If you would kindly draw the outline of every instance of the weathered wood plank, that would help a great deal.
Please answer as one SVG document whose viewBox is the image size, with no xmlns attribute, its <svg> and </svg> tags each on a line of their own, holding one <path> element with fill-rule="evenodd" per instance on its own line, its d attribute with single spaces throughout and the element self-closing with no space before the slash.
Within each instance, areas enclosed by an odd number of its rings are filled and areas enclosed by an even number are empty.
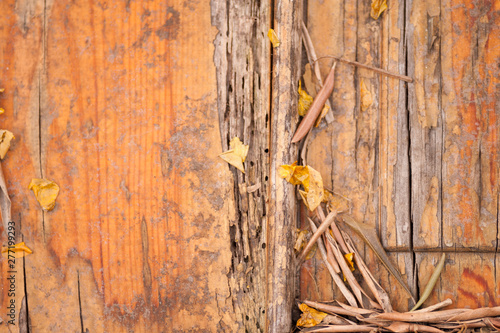
<svg viewBox="0 0 500 333">
<path fill-rule="evenodd" d="M 203 331 L 236 330 L 238 321 L 234 315 L 227 274 L 231 265 L 229 223 L 235 213 L 229 199 L 232 189 L 230 168 L 216 156 L 222 151 L 218 126 L 216 79 L 213 60 L 215 28 L 211 27 L 210 3 L 144 1 L 99 3 L 76 1 L 71 3 L 57 1 L 47 3 L 46 20 L 45 86 L 41 87 L 42 175 L 59 183 L 61 191 L 56 208 L 41 219 L 27 222 L 32 231 L 31 240 L 39 255 L 26 267 L 32 331 L 57 331 L 162 332 L 167 327 L 173 331 L 199 330 Z"/>
<path fill-rule="evenodd" d="M 0 107 L 5 108 L 5 113 L 0 116 L 1 128 L 10 130 L 15 136 L 10 149 L 2 163 L 2 167 L 12 202 L 12 218 L 16 225 L 16 242 L 25 241 L 35 253 L 25 258 L 16 260 L 14 269 L 10 268 L 6 259 L 0 256 L 0 318 L 4 321 L 0 326 L 0 332 L 27 332 L 27 320 L 26 303 L 22 304 L 25 297 L 25 286 L 23 264 L 27 266 L 40 255 L 37 251 L 36 245 L 32 240 L 32 236 L 35 231 L 30 225 L 30 221 L 42 221 L 42 215 L 32 194 L 27 188 L 32 178 L 40 177 L 40 166 L 39 157 L 40 153 L 38 112 L 39 108 L 40 61 L 42 55 L 43 1 L 1 1 L 0 6 L 1 19 L 0 24 L 0 88 L 5 88 L 5 92 L 0 94 Z M 6 316 L 11 300 L 15 300 L 15 318 Z M 6 234 L 2 224 L 0 226 L 0 239 L 2 246 L 6 244 Z M 16 296 L 11 295 L 10 275 L 15 275 L 14 290 Z M 7 325 L 9 320 L 14 320 L 15 325 Z M 13 270 L 17 273 L 8 273 Z"/>
<path fill-rule="evenodd" d="M 380 235 L 382 243 L 386 249 L 407 251 L 411 248 L 410 195 L 409 140 L 407 102 L 407 84 L 401 81 L 385 77 L 380 77 L 380 100 L 379 165 L 378 177 L 380 193 L 379 215 Z M 405 21 L 405 5 L 400 2 L 392 2 L 389 9 L 379 18 L 381 24 L 380 67 L 395 73 L 406 74 Z"/>
<path fill-rule="evenodd" d="M 353 214 L 359 220 L 372 225 L 380 231 L 381 239 L 386 248 L 408 251 L 410 247 L 409 192 L 408 134 L 405 85 L 396 80 L 379 76 L 370 71 L 362 70 L 340 63 L 337 68 L 335 87 L 332 99 L 335 121 L 316 135 L 309 146 L 307 162 L 322 173 L 325 184 L 353 201 Z M 387 69 L 404 74 L 405 68 L 404 33 L 404 6 L 395 5 L 376 22 L 370 16 L 370 2 L 331 1 L 327 2 L 309 1 L 307 22 L 318 56 L 333 55 Z M 315 268 L 317 286 L 307 276 L 311 267 L 322 266 L 322 262 L 318 260 L 306 265 L 300 275 L 309 281 L 301 284 L 308 296 L 315 297 L 338 296 L 338 290 L 331 291 L 332 283 L 327 270 Z M 410 253 L 393 254 L 402 263 L 403 273 L 408 275 L 409 285 L 413 287 L 413 261 Z M 360 91 L 361 79 L 371 93 L 373 102 L 366 110 L 361 110 Z M 357 239 L 358 248 L 374 270 L 379 263 L 371 251 L 366 251 L 361 240 Z M 395 288 L 394 281 L 389 281 L 383 269 L 377 271 L 384 287 Z M 408 300 L 405 295 L 395 302 L 396 309 L 408 309 Z M 330 61 L 322 60 L 322 71 L 325 76 Z"/>
<path fill-rule="evenodd" d="M 428 306 L 449 298 L 453 301 L 451 308 L 477 308 L 487 306 L 498 306 L 500 297 L 500 277 L 499 272 L 496 268 L 498 264 L 498 259 L 495 253 L 452 252 L 446 254 L 445 266 L 433 292 L 423 306 Z M 441 256 L 441 253 L 431 252 L 416 254 L 416 262 L 418 269 L 418 282 L 420 291 L 423 291 Z"/>
<path fill-rule="evenodd" d="M 443 127 L 440 86 L 441 82 L 440 48 L 442 35 L 439 28 L 441 16 L 439 5 L 433 2 L 417 1 L 411 1 L 407 2 L 406 36 L 408 52 L 408 74 L 414 78 L 414 82 L 408 86 L 408 104 L 410 121 L 411 195 L 411 216 L 413 223 L 413 245 L 415 249 L 434 248 L 441 246 L 442 231 L 441 226 L 442 217 L 441 202 Z"/>
<path fill-rule="evenodd" d="M 272 86 L 270 124 L 271 128 L 270 139 L 270 162 L 268 203 L 266 207 L 267 211 L 267 234 L 268 240 L 266 264 L 267 268 L 267 290 L 266 331 L 271 332 L 290 332 L 292 309 L 294 303 L 295 267 L 293 258 L 294 254 L 293 247 L 297 216 L 296 200 L 294 187 L 278 176 L 277 170 L 280 165 L 293 163 L 297 156 L 297 147 L 290 143 L 297 125 L 297 85 L 300 78 L 301 42 L 299 35 L 302 16 L 302 5 L 301 1 L 285 0 L 275 0 L 273 10 L 273 27 L 280 39 L 281 43 L 279 47 L 273 49 L 272 61 Z"/>
<path fill-rule="evenodd" d="M 442 103 L 445 114 L 445 129 L 443 147 L 443 234 L 444 246 L 452 248 L 469 248 L 493 251 L 497 248 L 498 200 L 498 179 L 499 165 L 498 152 L 500 136 L 498 122 L 500 111 L 497 103 L 498 97 L 498 85 L 500 73 L 498 66 L 499 28 L 499 17 L 500 9 L 497 2 L 483 2 L 453 1 L 443 0 L 441 5 L 442 27 Z"/>
<path fill-rule="evenodd" d="M 266 248 L 268 242 L 266 216 L 270 188 L 269 175 L 269 162 L 270 110 L 271 46 L 267 34 L 270 25 L 271 11 L 269 2 L 215 2 L 211 3 L 212 11 L 212 23 L 219 31 L 215 40 L 215 51 L 214 60 L 217 70 L 218 108 L 222 146 L 224 150 L 229 149 L 229 141 L 236 136 L 242 139 L 244 143 L 249 145 L 249 151 L 245 164 L 245 175 L 231 167 L 231 181 L 235 190 L 226 198 L 233 207 L 236 213 L 230 220 L 230 229 L 232 264 L 228 275 L 234 308 L 241 331 L 260 332 L 265 330 L 266 316 Z M 261 187 L 250 193 L 250 188 L 257 185 Z"/>
</svg>

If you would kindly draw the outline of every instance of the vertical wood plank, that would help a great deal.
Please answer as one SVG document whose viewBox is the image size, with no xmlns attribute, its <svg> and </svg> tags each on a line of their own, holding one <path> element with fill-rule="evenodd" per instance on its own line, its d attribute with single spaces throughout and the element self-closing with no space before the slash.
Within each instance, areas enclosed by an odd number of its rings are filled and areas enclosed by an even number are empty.
<svg viewBox="0 0 500 333">
<path fill-rule="evenodd" d="M 34 231 L 31 240 L 40 254 L 27 268 L 28 294 L 33 305 L 29 313 L 33 330 L 42 332 L 57 331 L 162 332 L 166 327 L 175 331 L 196 330 L 209 331 L 237 329 L 227 275 L 231 262 L 229 219 L 234 217 L 228 198 L 232 190 L 230 169 L 217 156 L 222 150 L 218 126 L 215 66 L 213 62 L 213 40 L 217 30 L 211 26 L 210 3 L 158 2 L 140 1 L 107 3 L 78 1 L 70 3 L 55 1 L 46 6 L 46 33 L 45 84 L 41 96 L 42 175 L 59 183 L 62 189 L 54 211 L 45 213 L 43 223 L 28 221 Z M 47 299 L 57 306 L 46 307 Z M 30 202 L 31 209 L 39 208 Z"/>
<path fill-rule="evenodd" d="M 12 203 L 12 219 L 15 223 L 16 242 L 24 241 L 34 251 L 32 255 L 16 260 L 14 270 L 4 256 L 0 257 L 0 318 L 4 321 L 0 325 L 0 332 L 26 332 L 28 328 L 27 317 L 26 295 L 25 290 L 31 286 L 25 285 L 24 265 L 29 266 L 32 261 L 41 257 L 39 249 L 32 240 L 32 236 L 35 231 L 29 224 L 42 222 L 42 215 L 31 193 L 27 188 L 32 178 L 40 177 L 40 167 L 39 158 L 40 152 L 38 112 L 39 108 L 40 60 L 42 56 L 43 1 L 1 1 L 0 6 L 1 19 L 0 24 L 0 88 L 5 88 L 5 92 L 0 94 L 0 105 L 6 112 L 0 116 L 1 128 L 10 130 L 15 136 L 8 153 L 1 163 Z M 0 224 L 0 239 L 2 246 L 7 245 L 7 231 Z M 15 301 L 15 317 L 9 317 L 7 307 L 11 304 L 11 300 Z M 14 289 L 6 278 L 15 274 Z M 15 325 L 8 324 L 8 320 L 14 320 Z"/>
<path fill-rule="evenodd" d="M 443 163 L 443 230 L 444 246 L 452 248 L 470 248 L 488 251 L 495 251 L 497 247 L 498 209 L 498 182 L 499 162 L 498 158 L 499 134 L 498 118 L 500 110 L 496 102 L 498 96 L 499 68 L 494 64 L 498 62 L 498 48 L 500 44 L 498 35 L 499 13 L 500 9 L 497 2 L 481 2 L 473 3 L 465 1 L 455 2 L 443 1 L 441 6 L 443 38 L 442 66 L 443 79 L 442 96 L 446 122 L 445 125 Z"/>
<path fill-rule="evenodd" d="M 214 42 L 215 46 L 214 60 L 217 72 L 218 108 L 221 139 L 223 150 L 229 149 L 229 142 L 234 137 L 238 137 L 250 147 L 245 164 L 245 175 L 231 167 L 231 179 L 234 189 L 226 199 L 233 205 L 235 213 L 230 219 L 231 265 L 228 275 L 233 304 L 240 331 L 261 332 L 265 331 L 267 306 L 266 301 L 266 256 L 268 243 L 266 218 L 270 187 L 269 176 L 270 167 L 269 162 L 270 113 L 271 45 L 267 35 L 270 24 L 271 13 L 270 2 L 227 2 L 213 1 L 211 5 L 212 11 L 212 23 L 219 31 Z M 255 186 L 259 187 L 249 192 Z"/>
<path fill-rule="evenodd" d="M 380 199 L 379 210 L 380 236 L 382 243 L 386 249 L 407 251 L 411 248 L 410 195 L 410 173 L 408 152 L 409 148 L 408 114 L 407 107 L 407 84 L 399 80 L 381 76 L 380 100 L 379 167 L 379 172 L 378 176 L 379 182 Z M 380 67 L 395 73 L 405 74 L 406 68 L 405 23 L 405 7 L 403 2 L 392 2 L 389 9 L 379 18 L 381 24 Z"/>
<path fill-rule="evenodd" d="M 290 0 L 276 0 L 274 4 L 273 13 L 274 17 L 272 26 L 280 39 L 281 43 L 279 47 L 273 49 L 272 76 L 272 93 L 270 122 L 271 126 L 270 141 L 270 151 L 269 202 L 266 206 L 267 212 L 267 235 L 268 239 L 267 256 L 267 286 L 266 297 L 268 304 L 266 312 L 266 330 L 270 332 L 290 332 L 292 308 L 294 302 L 295 268 L 293 261 L 294 252 L 293 247 L 297 217 L 296 200 L 294 187 L 279 176 L 277 170 L 280 165 L 293 163 L 297 156 L 297 146 L 289 144 L 297 126 L 297 86 L 300 72 L 301 48 L 299 34 L 302 17 L 302 2 Z"/>
<path fill-rule="evenodd" d="M 439 59 L 441 54 L 440 7 L 435 2 L 427 1 L 409 1 L 407 5 L 407 13 L 406 32 L 408 47 L 408 74 L 414 78 L 414 82 L 408 86 L 410 118 L 411 164 L 412 175 L 411 182 L 412 191 L 411 200 L 412 219 L 414 228 L 413 245 L 416 250 L 440 247 L 442 234 L 441 224 L 442 218 L 441 199 L 443 128 L 440 85 L 441 81 L 441 65 Z"/>
</svg>

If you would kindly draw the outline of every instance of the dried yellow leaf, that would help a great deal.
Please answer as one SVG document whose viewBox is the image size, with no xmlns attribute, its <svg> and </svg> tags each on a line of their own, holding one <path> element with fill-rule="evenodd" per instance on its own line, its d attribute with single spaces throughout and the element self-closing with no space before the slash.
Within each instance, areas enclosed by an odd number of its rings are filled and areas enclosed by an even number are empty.
<svg viewBox="0 0 500 333">
<path fill-rule="evenodd" d="M 293 185 L 302 185 L 305 191 L 299 192 L 303 198 L 307 208 L 312 211 L 316 209 L 324 198 L 324 192 L 322 178 L 319 172 L 309 166 L 297 166 L 295 161 L 295 163 L 291 165 L 282 165 L 278 170 L 280 177 L 285 179 Z"/>
<path fill-rule="evenodd" d="M 249 146 L 242 143 L 238 137 L 234 137 L 230 142 L 230 150 L 226 151 L 218 156 L 244 173 L 245 173 L 243 165 L 249 150 Z"/>
<path fill-rule="evenodd" d="M 328 314 L 317 310 L 308 306 L 307 305 L 303 303 L 299 305 L 299 309 L 303 312 L 301 316 L 297 322 L 297 326 L 306 327 L 313 327 L 319 324 Z"/>
<path fill-rule="evenodd" d="M 44 210 L 49 211 L 53 209 L 55 205 L 55 202 L 59 192 L 59 186 L 55 182 L 45 179 L 33 179 L 29 185 L 29 189 L 33 191 L 37 200 L 43 209 Z"/>
<path fill-rule="evenodd" d="M 2 108 L 0 108 L 0 115 L 4 113 L 6 111 Z"/>
<path fill-rule="evenodd" d="M 382 12 L 384 12 L 387 8 L 387 4 L 386 0 L 372 0 L 371 8 L 371 14 L 370 14 L 373 19 L 378 19 Z"/>
<path fill-rule="evenodd" d="M 360 89 L 361 101 L 361 110 L 364 111 L 373 103 L 373 101 L 371 93 L 367 87 L 363 79 L 361 79 Z"/>
<path fill-rule="evenodd" d="M 276 33 L 273 29 L 269 29 L 268 33 L 268 37 L 270 40 L 274 48 L 276 48 L 280 46 L 280 41 Z"/>
<path fill-rule="evenodd" d="M 351 271 L 353 271 L 355 270 L 354 263 L 354 253 L 348 253 L 344 255 L 346 261 Z"/>
<path fill-rule="evenodd" d="M 318 127 L 321 122 L 321 120 L 325 117 L 329 110 L 330 109 L 328 105 L 326 104 L 325 104 L 319 116 L 316 121 L 315 126 L 316 127 Z"/>
<path fill-rule="evenodd" d="M 299 92 L 298 111 L 299 116 L 305 116 L 310 107 L 313 102 L 313 98 L 305 91 L 301 88 L 301 83 L 299 80 L 298 94 Z"/>
<path fill-rule="evenodd" d="M 0 130 L 0 159 L 3 159 L 8 151 L 10 147 L 11 140 L 15 138 L 13 134 L 10 131 L 6 130 Z"/>
<path fill-rule="evenodd" d="M 12 247 L 7 247 L 3 246 L 1 251 L 4 258 L 12 258 L 13 255 L 16 258 L 20 258 L 32 253 L 32 250 L 28 248 L 25 244 L 25 241 L 20 243 L 14 245 L 16 246 Z"/>
</svg>

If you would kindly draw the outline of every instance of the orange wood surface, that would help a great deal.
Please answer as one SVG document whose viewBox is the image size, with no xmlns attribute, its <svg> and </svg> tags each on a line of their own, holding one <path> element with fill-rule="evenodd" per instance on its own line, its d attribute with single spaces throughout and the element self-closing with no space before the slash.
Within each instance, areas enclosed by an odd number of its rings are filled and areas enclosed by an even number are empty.
<svg viewBox="0 0 500 333">
<path fill-rule="evenodd" d="M 24 259 L 27 292 L 24 296 L 23 274 L 18 275 L 19 305 L 23 296 L 28 300 L 30 332 L 108 332 L 214 331 L 221 327 L 233 330 L 236 324 L 229 302 L 230 291 L 226 275 L 230 262 L 228 223 L 232 217 L 228 199 L 230 173 L 227 165 L 216 156 L 222 151 L 218 125 L 217 98 L 213 41 L 217 31 L 211 24 L 210 2 L 180 1 L 16 1 L 1 1 L 0 84 L 7 89 L 0 101 L 7 112 L 2 116 L 2 127 L 12 130 L 16 139 L 3 165 L 12 197 L 14 218 L 20 225 L 24 240 L 34 253 Z M 45 177 L 58 183 L 61 188 L 55 209 L 43 214 L 28 186 L 31 178 Z M 2 320 L 8 297 L 3 291 L 0 298 Z M 26 332 L 26 327 L 16 326 L 10 330 Z M 0 331 L 8 332 L 4 322 Z M 6 269 L 2 260 L 2 277 Z M 0 286 L 5 291 L 4 278 Z"/>
</svg>

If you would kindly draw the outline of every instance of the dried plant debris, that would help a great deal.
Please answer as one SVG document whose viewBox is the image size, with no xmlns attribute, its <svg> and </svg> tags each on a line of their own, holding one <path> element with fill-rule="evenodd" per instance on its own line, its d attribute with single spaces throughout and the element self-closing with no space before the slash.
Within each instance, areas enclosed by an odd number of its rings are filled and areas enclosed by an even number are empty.
<svg viewBox="0 0 500 333">
<path fill-rule="evenodd" d="M 3 246 L 1 251 L 4 258 L 20 258 L 33 253 L 32 250 L 25 245 L 25 241 L 20 243 L 16 244 L 12 247 L 7 247 Z"/>
<path fill-rule="evenodd" d="M 298 92 L 299 96 L 298 107 L 298 112 L 299 116 L 305 116 L 306 114 L 313 102 L 313 97 L 309 95 L 306 91 L 302 89 L 300 80 L 299 83 Z"/>
<path fill-rule="evenodd" d="M 268 37 L 270 40 L 274 48 L 276 48 L 280 46 L 280 41 L 276 33 L 273 29 L 269 29 L 268 33 Z"/>
<path fill-rule="evenodd" d="M 303 312 L 300 318 L 297 322 L 297 326 L 306 327 L 313 327 L 317 325 L 323 321 L 328 315 L 327 313 L 322 312 L 310 307 L 303 303 L 299 305 L 299 309 Z"/>
<path fill-rule="evenodd" d="M 439 278 L 440 274 L 444 267 L 445 259 L 445 254 L 443 253 L 441 258 L 424 290 L 424 291 L 420 299 L 417 303 L 410 311 L 410 312 L 414 311 L 420 307 L 427 299 L 430 295 L 436 283 Z"/>
<path fill-rule="evenodd" d="M 223 160 L 232 165 L 245 174 L 243 163 L 245 160 L 249 150 L 249 146 L 242 143 L 238 137 L 234 137 L 230 142 L 230 150 L 227 151 L 219 155 Z"/>
<path fill-rule="evenodd" d="M 305 190 L 300 192 L 308 209 L 314 211 L 323 200 L 324 196 L 323 181 L 319 172 L 309 166 L 299 166 L 296 162 L 291 165 L 282 165 L 278 170 L 279 176 L 294 185 L 302 185 Z"/>
<path fill-rule="evenodd" d="M 6 130 L 0 130 L 0 159 L 2 159 L 3 160 L 9 149 L 11 144 L 12 139 L 16 138 L 15 137 L 10 131 Z"/>
<path fill-rule="evenodd" d="M 45 179 L 33 179 L 29 185 L 29 189 L 32 190 L 37 200 L 41 206 L 43 210 L 48 211 L 52 210 L 55 207 L 56 199 L 59 193 L 59 186 L 55 182 Z"/>
<path fill-rule="evenodd" d="M 388 8 L 387 5 L 387 1 L 385 0 L 372 0 L 371 9 L 371 14 L 370 14 L 373 19 L 378 19 L 381 14 Z"/>
</svg>

